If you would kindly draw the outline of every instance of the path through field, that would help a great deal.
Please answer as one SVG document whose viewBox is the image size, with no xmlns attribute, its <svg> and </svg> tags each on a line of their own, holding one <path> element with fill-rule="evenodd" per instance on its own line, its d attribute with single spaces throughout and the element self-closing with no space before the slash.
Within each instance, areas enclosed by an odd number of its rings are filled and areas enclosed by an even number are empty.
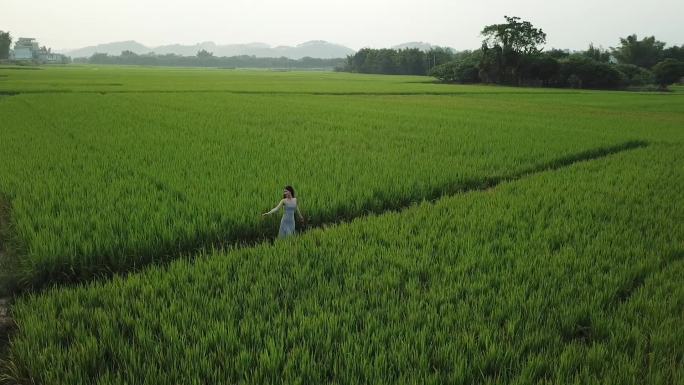
<svg viewBox="0 0 684 385">
<path fill-rule="evenodd" d="M 9 312 L 9 298 L 0 298 L 0 346 L 2 345 L 1 341 L 5 340 L 4 336 L 5 336 L 11 324 L 11 320 Z"/>
<path fill-rule="evenodd" d="M 7 200 L 0 196 L 0 360 L 2 357 L 7 343 L 12 322 L 9 310 L 9 298 L 3 298 L 4 293 L 10 289 L 4 287 L 9 280 L 9 264 L 7 260 L 7 249 L 9 218 L 9 205 Z"/>
<path fill-rule="evenodd" d="M 0 364 L 6 357 L 6 351 L 8 347 L 9 340 L 11 336 L 13 321 L 10 315 L 10 309 L 9 311 L 10 304 L 8 298 L 0 298 Z M 2 370 L 0 370 L 0 375 L 2 374 Z"/>
</svg>

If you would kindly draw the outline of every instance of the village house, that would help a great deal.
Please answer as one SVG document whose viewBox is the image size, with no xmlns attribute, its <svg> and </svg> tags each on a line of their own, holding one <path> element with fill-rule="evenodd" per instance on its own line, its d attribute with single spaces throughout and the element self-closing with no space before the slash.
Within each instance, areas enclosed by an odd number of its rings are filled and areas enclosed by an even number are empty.
<svg viewBox="0 0 684 385">
<path fill-rule="evenodd" d="M 56 64 L 64 63 L 68 62 L 68 58 L 64 55 L 51 52 L 51 49 L 45 47 L 41 47 L 36 39 L 32 38 L 24 38 L 22 37 L 17 40 L 12 51 L 10 53 L 10 60 L 19 61 L 31 61 L 39 63 Z"/>
</svg>

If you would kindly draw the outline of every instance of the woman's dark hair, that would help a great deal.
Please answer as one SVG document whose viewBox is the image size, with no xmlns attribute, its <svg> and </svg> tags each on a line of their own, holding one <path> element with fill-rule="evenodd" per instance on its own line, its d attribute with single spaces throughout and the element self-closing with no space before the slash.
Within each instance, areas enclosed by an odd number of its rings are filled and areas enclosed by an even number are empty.
<svg viewBox="0 0 684 385">
<path fill-rule="evenodd" d="M 295 191 L 292 186 L 288 186 L 290 185 L 286 186 L 285 185 L 284 189 L 290 192 L 292 197 L 295 198 Z M 285 197 L 284 195 L 283 197 Z"/>
</svg>

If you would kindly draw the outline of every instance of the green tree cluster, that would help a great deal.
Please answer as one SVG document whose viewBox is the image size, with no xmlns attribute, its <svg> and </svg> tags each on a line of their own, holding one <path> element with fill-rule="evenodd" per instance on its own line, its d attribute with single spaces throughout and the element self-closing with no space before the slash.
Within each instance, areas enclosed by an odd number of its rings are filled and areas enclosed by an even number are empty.
<svg viewBox="0 0 684 385">
<path fill-rule="evenodd" d="M 360 50 L 353 55 L 348 55 L 345 65 L 342 70 L 350 72 L 382 74 L 421 75 L 425 75 L 430 69 L 454 60 L 454 56 L 450 49 L 435 47 L 427 51 L 423 51 L 417 48 L 397 49 L 378 49 L 364 48 Z"/>
<path fill-rule="evenodd" d="M 9 32 L 5 32 L 0 30 L 0 60 L 5 60 L 9 58 L 9 53 L 12 40 L 11 36 Z"/>
<path fill-rule="evenodd" d="M 654 78 L 661 89 L 666 89 L 668 85 L 669 85 L 681 80 L 684 75 L 684 62 L 672 58 L 668 58 L 654 66 L 653 69 Z"/>
<path fill-rule="evenodd" d="M 194 56 L 183 56 L 172 54 L 159 55 L 152 53 L 139 55 L 130 51 L 122 51 L 120 55 L 94 54 L 90 58 L 77 60 L 77 62 L 83 62 L 91 64 L 126 65 L 201 67 L 240 68 L 265 68 L 316 69 L 341 67 L 344 63 L 344 59 L 323 59 L 307 57 L 295 60 L 284 57 L 276 58 L 263 58 L 247 55 L 228 57 L 218 57 L 207 51 L 200 51 Z"/>
<path fill-rule="evenodd" d="M 639 40 L 636 34 L 620 39 L 621 46 L 612 49 L 612 54 L 620 63 L 636 65 L 643 68 L 651 68 L 656 64 L 663 59 L 665 42 L 657 41 L 654 36 L 644 38 Z"/>
<path fill-rule="evenodd" d="M 640 39 L 634 34 L 620 40 L 620 45 L 616 48 L 606 49 L 591 43 L 587 50 L 573 53 L 567 50 L 553 49 L 546 51 L 542 48 L 546 41 L 547 35 L 543 30 L 518 17 L 504 15 L 505 23 L 486 25 L 480 33 L 484 38 L 480 49 L 473 51 L 454 52 L 444 48 L 435 48 L 427 52 L 414 49 L 397 50 L 393 49 L 375 49 L 365 48 L 348 57 L 341 70 L 360 73 L 429 75 L 443 82 L 474 83 L 478 82 L 522 86 L 531 86 L 618 89 L 628 87 L 642 87 L 657 83 L 662 89 L 683 78 L 684 47 L 676 46 L 665 48 L 665 43 L 657 40 L 653 36 Z"/>
<path fill-rule="evenodd" d="M 620 39 L 620 47 L 607 49 L 590 44 L 586 51 L 573 53 L 556 49 L 545 52 L 540 48 L 546 41 L 546 35 L 542 29 L 535 28 L 532 24 L 517 17 L 505 16 L 505 23 L 486 26 L 481 33 L 484 38 L 481 48 L 476 56 L 471 53 L 464 58 L 460 58 L 432 69 L 428 74 L 444 82 L 474 83 L 479 82 L 500 84 L 582 88 L 615 89 L 629 87 L 641 87 L 656 83 L 663 89 L 684 77 L 684 48 L 677 46 L 665 48 L 665 43 L 657 40 L 653 36 L 640 39 L 635 35 Z"/>
</svg>

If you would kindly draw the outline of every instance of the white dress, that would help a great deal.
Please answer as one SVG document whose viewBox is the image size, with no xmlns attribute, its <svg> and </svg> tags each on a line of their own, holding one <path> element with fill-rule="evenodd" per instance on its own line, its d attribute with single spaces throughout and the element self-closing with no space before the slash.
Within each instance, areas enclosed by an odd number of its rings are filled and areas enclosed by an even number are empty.
<svg viewBox="0 0 684 385">
<path fill-rule="evenodd" d="M 297 209 L 297 201 L 295 197 L 291 199 L 283 199 L 277 206 L 266 214 L 271 214 L 276 212 L 281 206 L 284 206 L 284 212 L 283 216 L 281 220 L 279 232 L 279 238 L 284 238 L 289 236 L 295 234 L 295 213 Z"/>
</svg>

